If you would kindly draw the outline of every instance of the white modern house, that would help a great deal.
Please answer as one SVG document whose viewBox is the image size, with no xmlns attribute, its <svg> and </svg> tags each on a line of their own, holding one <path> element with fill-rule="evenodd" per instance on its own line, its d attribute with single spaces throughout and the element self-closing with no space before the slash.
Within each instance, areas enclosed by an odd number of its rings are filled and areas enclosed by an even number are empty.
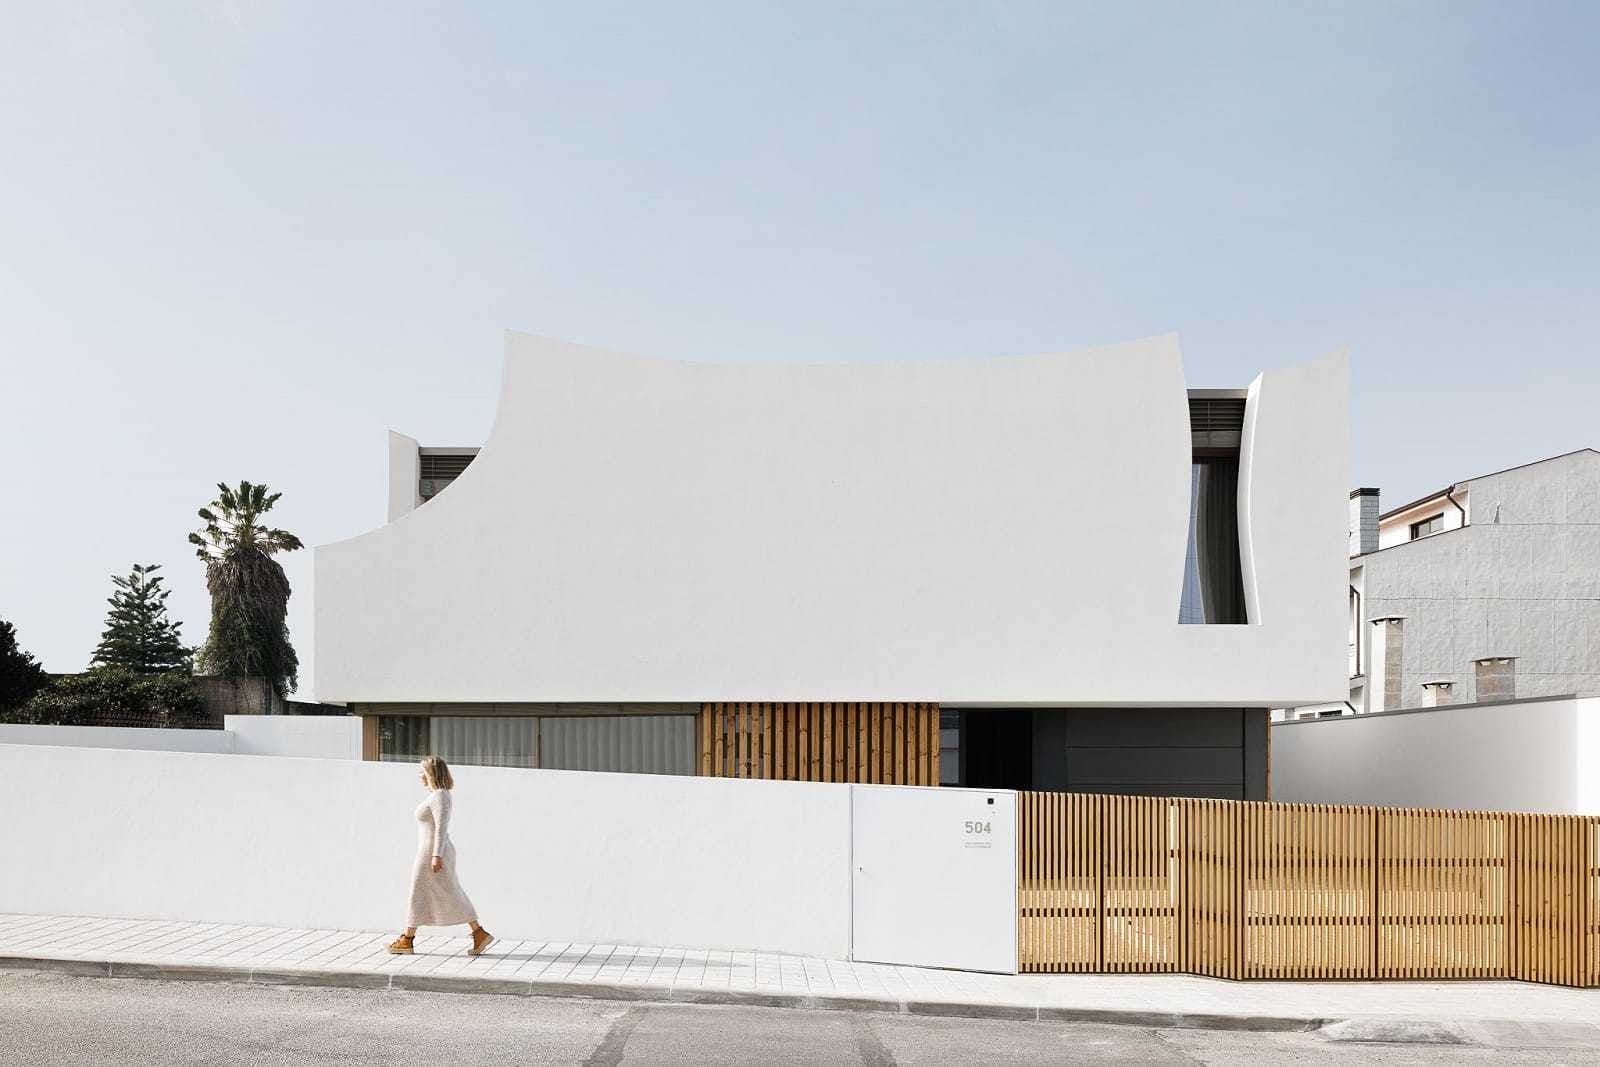
<svg viewBox="0 0 1600 1067">
<path fill-rule="evenodd" d="M 1362 488 L 1350 493 L 1349 630 L 1349 705 L 1356 713 L 1524 698 L 1600 695 L 1600 451 L 1583 449 L 1453 484 L 1383 513 L 1378 490 Z"/>
<path fill-rule="evenodd" d="M 365 718 L 367 759 L 408 759 L 433 750 L 463 763 L 1251 798 L 1268 792 L 1267 708 L 1343 700 L 1347 552 L 1339 527 L 1348 483 L 1347 362 L 1343 354 L 1263 373 L 1244 389 L 1189 390 L 1175 335 L 1067 354 L 873 363 L 714 363 L 646 358 L 509 333 L 498 417 L 483 448 L 430 448 L 391 434 L 388 524 L 315 551 L 316 692 Z"/>
</svg>

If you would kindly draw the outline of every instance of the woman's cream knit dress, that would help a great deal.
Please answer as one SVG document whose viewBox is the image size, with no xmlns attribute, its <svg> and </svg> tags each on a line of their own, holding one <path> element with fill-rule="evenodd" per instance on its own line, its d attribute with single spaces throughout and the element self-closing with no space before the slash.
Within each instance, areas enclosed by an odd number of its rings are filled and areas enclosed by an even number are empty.
<svg viewBox="0 0 1600 1067">
<path fill-rule="evenodd" d="M 435 789 L 415 811 L 419 829 L 419 848 L 414 867 L 407 922 L 407 927 L 456 925 L 477 921 L 475 909 L 457 880 L 455 850 L 448 833 L 452 802 L 450 789 Z M 435 855 L 442 859 L 442 869 L 436 873 L 430 867 Z"/>
</svg>

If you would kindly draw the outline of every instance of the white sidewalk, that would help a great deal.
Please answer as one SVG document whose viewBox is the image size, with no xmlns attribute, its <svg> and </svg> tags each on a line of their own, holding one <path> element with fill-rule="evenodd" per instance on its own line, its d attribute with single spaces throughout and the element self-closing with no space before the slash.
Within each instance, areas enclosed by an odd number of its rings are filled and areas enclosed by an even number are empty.
<svg viewBox="0 0 1600 1067">
<path fill-rule="evenodd" d="M 1021 1019 L 1125 1022 L 1144 1025 L 1298 1029 L 1349 1019 L 1567 1024 L 1592 1030 L 1600 1047 L 1600 991 L 1507 982 L 1238 982 L 1177 975 L 993 975 L 750 952 L 526 941 L 496 943 L 479 959 L 465 955 L 468 938 L 419 935 L 413 956 L 390 956 L 384 947 L 395 934 L 119 919 L 0 914 L 0 967 L 57 970 L 114 977 L 141 977 L 724 1003 L 745 1003 Z"/>
</svg>

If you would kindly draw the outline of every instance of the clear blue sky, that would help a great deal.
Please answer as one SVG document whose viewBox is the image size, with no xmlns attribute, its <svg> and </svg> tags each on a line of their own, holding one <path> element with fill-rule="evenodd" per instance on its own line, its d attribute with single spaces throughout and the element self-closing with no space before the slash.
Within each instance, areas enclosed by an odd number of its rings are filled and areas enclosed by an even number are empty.
<svg viewBox="0 0 1600 1067">
<path fill-rule="evenodd" d="M 505 327 L 658 355 L 728 359 L 894 358 L 1057 351 L 1178 330 L 1193 386 L 1244 386 L 1256 372 L 1349 345 L 1353 356 L 1354 478 L 1397 502 L 1461 477 L 1600 442 L 1600 62 L 1600 4 L 627 4 L 324 4 L 108 5 L 6 3 L 0 41 L 0 612 L 53 671 L 82 669 L 98 636 L 110 578 L 138 560 L 164 563 L 189 641 L 205 637 L 204 580 L 184 538 L 216 480 L 260 479 L 286 492 L 276 517 L 311 544 L 346 537 L 383 521 L 386 427 L 438 444 L 479 443 L 490 425 Z M 286 561 L 298 591 L 290 621 L 309 669 L 310 551 Z"/>
</svg>

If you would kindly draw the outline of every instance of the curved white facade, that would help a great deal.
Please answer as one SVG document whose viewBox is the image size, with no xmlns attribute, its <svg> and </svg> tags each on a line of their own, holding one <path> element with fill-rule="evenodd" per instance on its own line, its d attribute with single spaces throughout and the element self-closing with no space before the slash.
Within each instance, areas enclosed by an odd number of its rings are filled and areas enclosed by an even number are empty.
<svg viewBox="0 0 1600 1067">
<path fill-rule="evenodd" d="M 1344 697 L 1348 370 L 1343 354 L 1263 375 L 1250 387 L 1238 495 L 1249 626 L 1178 625 L 1188 519 L 1191 452 L 1185 379 L 1175 335 L 1063 355 L 863 364 L 696 363 L 644 358 L 511 333 L 497 423 L 481 454 L 438 498 L 365 535 L 316 549 L 316 655 L 318 699 L 353 702 L 928 701 L 950 704 L 1284 706 Z"/>
</svg>

